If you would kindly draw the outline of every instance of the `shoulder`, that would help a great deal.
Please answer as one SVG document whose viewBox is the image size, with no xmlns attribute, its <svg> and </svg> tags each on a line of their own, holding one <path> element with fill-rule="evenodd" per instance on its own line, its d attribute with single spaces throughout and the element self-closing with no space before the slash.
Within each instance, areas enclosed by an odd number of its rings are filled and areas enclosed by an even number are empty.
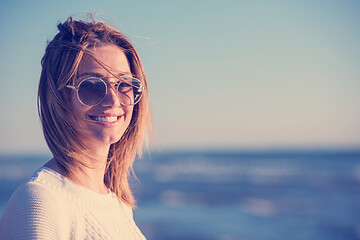
<svg viewBox="0 0 360 240">
<path fill-rule="evenodd" d="M 55 191 L 44 184 L 38 182 L 31 181 L 23 183 L 18 189 L 17 187 L 16 191 L 12 195 L 7 205 L 6 209 L 11 209 L 9 210 L 16 211 L 12 213 L 18 213 L 16 212 L 22 213 L 34 210 L 35 209 L 38 211 L 45 211 L 51 210 L 51 205 L 57 204 L 57 199 Z"/>
<path fill-rule="evenodd" d="M 40 171 L 35 173 L 33 177 L 32 177 L 17 188 L 10 198 L 6 208 L 13 211 L 13 213 L 33 213 L 39 214 L 43 212 L 49 213 L 53 211 L 57 211 L 56 207 L 62 204 L 60 190 L 59 186 L 52 184 L 47 180 L 42 171 Z"/>
<path fill-rule="evenodd" d="M 41 237 L 48 239 L 54 239 L 51 237 L 60 236 L 64 226 L 62 223 L 66 219 L 63 202 L 55 189 L 41 182 L 36 181 L 36 178 L 33 178 L 21 185 L 13 194 L 8 202 L 0 223 L 0 239 L 29 239 Z"/>
<path fill-rule="evenodd" d="M 122 205 L 126 214 L 132 219 L 133 219 L 133 210 L 132 206 L 129 205 L 123 202 L 119 203 Z"/>
</svg>

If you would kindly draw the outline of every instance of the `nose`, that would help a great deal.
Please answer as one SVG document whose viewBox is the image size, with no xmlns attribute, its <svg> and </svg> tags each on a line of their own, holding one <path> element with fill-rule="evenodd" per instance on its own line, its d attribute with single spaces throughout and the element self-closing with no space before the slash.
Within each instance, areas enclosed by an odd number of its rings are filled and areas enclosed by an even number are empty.
<svg viewBox="0 0 360 240">
<path fill-rule="evenodd" d="M 117 107 L 121 105 L 117 93 L 116 87 L 111 84 L 108 84 L 107 92 L 105 96 L 105 97 L 101 103 L 102 106 L 107 107 Z"/>
</svg>

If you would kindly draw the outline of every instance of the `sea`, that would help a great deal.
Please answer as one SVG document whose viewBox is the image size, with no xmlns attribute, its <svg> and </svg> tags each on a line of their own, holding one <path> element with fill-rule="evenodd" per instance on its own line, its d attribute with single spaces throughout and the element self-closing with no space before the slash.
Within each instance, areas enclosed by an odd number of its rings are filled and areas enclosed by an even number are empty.
<svg viewBox="0 0 360 240">
<path fill-rule="evenodd" d="M 135 160 L 134 170 L 137 178 L 133 177 L 131 183 L 137 202 L 137 207 L 134 212 L 135 221 L 148 240 L 292 240 L 351 240 L 360 239 L 360 150 L 279 150 L 247 151 L 241 150 L 225 151 L 192 151 L 153 151 L 144 154 L 143 158 Z M 13 191 L 38 168 L 50 158 L 46 155 L 2 155 L 0 157 L 0 214 L 2 214 L 6 204 Z"/>
</svg>

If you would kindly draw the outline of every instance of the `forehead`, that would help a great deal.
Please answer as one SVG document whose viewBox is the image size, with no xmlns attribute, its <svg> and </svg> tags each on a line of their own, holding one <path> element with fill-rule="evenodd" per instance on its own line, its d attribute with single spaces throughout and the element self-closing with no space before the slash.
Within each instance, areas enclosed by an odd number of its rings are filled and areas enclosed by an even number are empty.
<svg viewBox="0 0 360 240">
<path fill-rule="evenodd" d="M 79 66 L 78 72 L 80 75 L 84 73 L 97 73 L 106 76 L 113 74 L 117 75 L 120 73 L 127 73 L 131 74 L 129 64 L 125 55 L 122 50 L 118 47 L 114 45 L 110 44 L 111 45 L 103 45 L 92 49 L 92 56 L 85 54 L 82 59 Z"/>
</svg>

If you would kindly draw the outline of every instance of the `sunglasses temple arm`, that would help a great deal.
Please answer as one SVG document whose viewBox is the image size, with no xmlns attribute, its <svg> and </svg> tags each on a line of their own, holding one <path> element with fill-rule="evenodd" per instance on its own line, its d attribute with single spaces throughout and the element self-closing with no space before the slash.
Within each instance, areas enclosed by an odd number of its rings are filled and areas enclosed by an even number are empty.
<svg viewBox="0 0 360 240">
<path fill-rule="evenodd" d="M 77 89 L 77 87 L 70 85 L 66 85 L 67 88 L 76 89 Z"/>
</svg>

